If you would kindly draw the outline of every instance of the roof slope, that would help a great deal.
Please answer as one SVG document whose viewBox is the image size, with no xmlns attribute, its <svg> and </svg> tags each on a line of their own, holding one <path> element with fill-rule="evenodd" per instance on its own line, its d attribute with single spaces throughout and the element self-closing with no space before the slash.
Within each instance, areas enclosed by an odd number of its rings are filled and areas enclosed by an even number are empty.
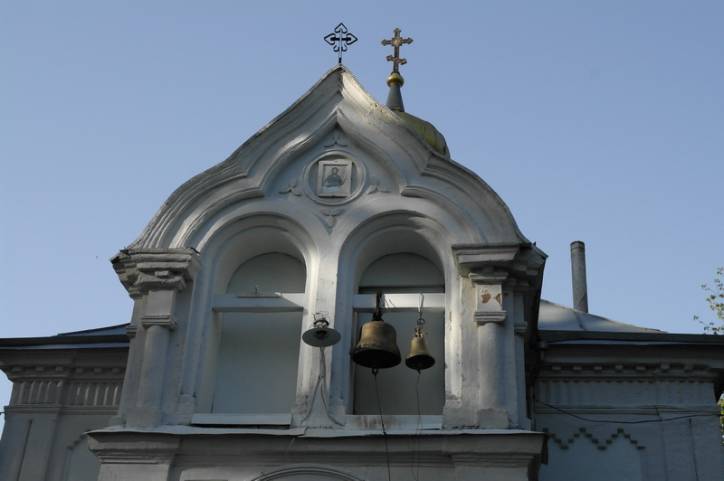
<svg viewBox="0 0 724 481">
<path fill-rule="evenodd" d="M 332 132 L 339 132 L 386 167 L 395 181 L 395 191 L 407 198 L 423 198 L 444 206 L 467 224 L 469 232 L 455 231 L 460 243 L 485 244 L 510 244 L 529 243 L 518 227 L 508 207 L 495 191 L 476 174 L 448 157 L 444 141 L 434 127 L 421 120 L 411 123 L 411 116 L 400 115 L 377 102 L 345 67 L 338 65 L 331 69 L 309 90 L 286 110 L 246 141 L 224 161 L 192 178 L 173 192 L 130 248 L 164 248 L 193 247 L 201 251 L 213 228 L 213 219 L 221 212 L 272 199 L 278 192 L 274 185 L 283 172 Z"/>
<path fill-rule="evenodd" d="M 653 333 L 666 333 L 663 331 L 657 330 L 611 320 L 606 318 L 567 307 L 542 299 L 540 300 L 539 321 L 539 330 L 605 332 Z"/>
<path fill-rule="evenodd" d="M 35 349 L 101 349 L 126 348 L 129 344 L 127 332 L 128 324 L 118 324 L 93 329 L 60 333 L 56 335 L 44 337 L 4 338 L 0 339 L 0 350 Z"/>
</svg>

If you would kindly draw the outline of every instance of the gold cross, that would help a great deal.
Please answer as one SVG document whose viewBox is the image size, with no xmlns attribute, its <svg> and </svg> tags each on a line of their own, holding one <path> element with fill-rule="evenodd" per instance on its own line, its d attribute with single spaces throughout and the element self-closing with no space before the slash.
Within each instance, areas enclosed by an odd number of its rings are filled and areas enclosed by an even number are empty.
<svg viewBox="0 0 724 481">
<path fill-rule="evenodd" d="M 393 62 L 393 72 L 399 73 L 399 65 L 403 65 L 407 63 L 406 59 L 400 57 L 400 47 L 405 44 L 411 44 L 414 40 L 411 38 L 404 38 L 400 36 L 401 30 L 400 28 L 394 28 L 394 36 L 390 39 L 385 39 L 381 42 L 383 46 L 392 45 L 394 49 L 393 54 L 386 57 L 387 61 Z"/>
</svg>

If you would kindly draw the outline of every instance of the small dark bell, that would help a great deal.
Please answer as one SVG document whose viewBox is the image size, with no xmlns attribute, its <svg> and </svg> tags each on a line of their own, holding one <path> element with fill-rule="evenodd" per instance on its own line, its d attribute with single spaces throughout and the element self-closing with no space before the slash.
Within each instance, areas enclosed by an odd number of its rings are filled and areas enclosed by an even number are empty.
<svg viewBox="0 0 724 481">
<path fill-rule="evenodd" d="M 419 371 L 427 369 L 431 367 L 435 364 L 435 359 L 428 352 L 424 338 L 421 331 L 416 331 L 416 332 L 411 341 L 410 346 L 410 351 L 405 360 L 405 364 L 410 368 Z"/>
<path fill-rule="evenodd" d="M 396 343 L 396 332 L 393 326 L 386 323 L 378 315 L 372 320 L 367 322 L 361 327 L 359 340 L 356 346 L 351 350 L 351 358 L 356 364 L 373 369 L 381 369 L 393 367 L 397 365 L 401 362 L 401 355 Z"/>
<path fill-rule="evenodd" d="M 315 319 L 314 327 L 304 332 L 302 336 L 303 341 L 307 344 L 314 347 L 327 347 L 336 344 L 341 338 L 339 332 L 334 329 L 329 327 L 329 323 L 326 318 L 320 317 L 319 319 Z"/>
<path fill-rule="evenodd" d="M 326 327 L 314 327 L 305 332 L 302 337 L 303 341 L 307 344 L 314 347 L 327 347 L 336 344 L 341 338 L 340 334 L 334 329 Z"/>
</svg>

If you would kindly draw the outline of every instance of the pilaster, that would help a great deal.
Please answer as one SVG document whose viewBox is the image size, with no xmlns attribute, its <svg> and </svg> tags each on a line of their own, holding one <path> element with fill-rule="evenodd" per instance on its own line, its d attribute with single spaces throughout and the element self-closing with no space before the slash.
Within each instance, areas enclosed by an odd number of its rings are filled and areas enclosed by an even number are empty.
<svg viewBox="0 0 724 481">
<path fill-rule="evenodd" d="M 477 380 L 477 399 L 471 399 L 465 402 L 476 405 L 477 426 L 487 428 L 506 428 L 528 424 L 524 419 L 526 394 L 525 382 L 517 383 L 516 379 L 525 377 L 526 335 L 531 323 L 535 322 L 535 306 L 537 305 L 545 256 L 535 246 L 522 244 L 489 246 L 483 245 L 464 245 L 452 246 L 460 277 L 465 278 L 469 287 L 461 301 L 474 307 L 466 322 L 474 325 L 474 355 L 468 356 L 475 363 L 463 366 L 463 378 Z"/>
<path fill-rule="evenodd" d="M 134 357 L 141 355 L 136 367 L 138 374 L 129 369 L 128 376 L 138 376 L 134 383 L 129 380 L 126 384 L 135 384 L 135 399 L 127 399 L 126 424 L 137 426 L 151 426 L 159 424 L 162 419 L 162 407 L 168 347 L 172 333 L 177 327 L 175 312 L 177 294 L 185 290 L 191 282 L 199 268 L 198 253 L 193 249 L 128 249 L 120 252 L 111 262 L 122 283 L 130 295 L 135 301 L 133 325 L 135 329 L 143 332 L 135 340 L 134 344 L 142 340 L 142 346 L 134 346 Z"/>
<path fill-rule="evenodd" d="M 489 269 L 482 272 L 468 274 L 474 286 L 476 309 L 474 315 L 475 322 L 478 326 L 477 332 L 478 346 L 478 356 L 480 383 L 478 418 L 479 425 L 483 427 L 496 428 L 506 428 L 510 426 L 509 415 L 506 409 L 505 384 L 505 341 L 506 335 L 505 326 L 507 314 L 503 307 L 503 283 L 508 276 L 505 272 Z"/>
</svg>

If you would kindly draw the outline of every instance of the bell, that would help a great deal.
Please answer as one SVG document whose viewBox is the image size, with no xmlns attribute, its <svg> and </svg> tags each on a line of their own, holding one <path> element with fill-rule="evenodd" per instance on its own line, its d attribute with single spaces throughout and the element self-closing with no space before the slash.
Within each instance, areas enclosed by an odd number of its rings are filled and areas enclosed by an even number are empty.
<svg viewBox="0 0 724 481">
<path fill-rule="evenodd" d="M 351 350 L 351 358 L 356 364 L 376 370 L 393 367 L 397 365 L 401 362 L 401 355 L 396 343 L 396 332 L 393 326 L 384 322 L 381 316 L 380 301 L 382 295 L 378 293 L 377 300 L 377 307 L 372 319 L 361 326 L 358 344 Z"/>
<path fill-rule="evenodd" d="M 397 365 L 401 362 L 401 357 L 400 352 L 396 344 L 396 332 L 393 326 L 386 323 L 380 317 L 379 321 L 374 319 L 364 324 L 360 331 L 360 337 L 358 342 L 351 352 L 352 359 L 356 364 L 373 369 L 381 369 L 393 367 Z"/>
<path fill-rule="evenodd" d="M 334 329 L 329 327 L 329 323 L 326 318 L 320 316 L 318 319 L 315 313 L 315 318 L 314 327 L 304 332 L 302 336 L 303 341 L 310 346 L 324 348 L 336 344 L 341 338 L 339 332 Z"/>
<path fill-rule="evenodd" d="M 410 344 L 410 351 L 405 360 L 405 364 L 410 368 L 419 371 L 427 369 L 433 366 L 435 363 L 434 357 L 429 354 L 422 332 L 421 328 L 416 328 L 415 333 Z"/>
</svg>

